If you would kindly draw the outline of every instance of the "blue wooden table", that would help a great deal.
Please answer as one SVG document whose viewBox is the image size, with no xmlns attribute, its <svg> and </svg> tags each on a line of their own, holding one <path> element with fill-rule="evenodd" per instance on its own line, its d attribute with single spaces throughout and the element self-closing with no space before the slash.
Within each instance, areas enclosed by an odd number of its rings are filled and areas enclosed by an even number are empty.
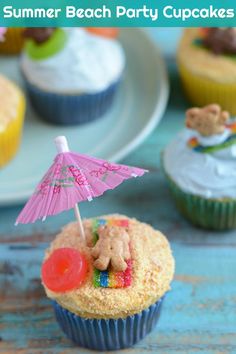
<svg viewBox="0 0 236 354">
<path fill-rule="evenodd" d="M 171 83 L 171 95 L 167 111 L 161 123 L 147 140 L 122 163 L 141 166 L 150 170 L 149 174 L 140 179 L 128 181 L 114 191 L 106 194 L 92 203 L 84 203 L 81 208 L 83 217 L 88 217 L 107 213 L 120 212 L 149 223 L 166 234 L 171 243 L 176 261 L 176 273 L 171 292 L 167 295 L 160 321 L 155 331 L 135 347 L 124 352 L 127 353 L 182 353 L 236 353 L 236 232 L 232 231 L 225 233 L 204 231 L 191 226 L 177 212 L 171 199 L 160 165 L 160 152 L 182 126 L 187 103 L 183 96 L 174 61 L 168 60 Z M 64 224 L 73 219 L 73 212 L 67 212 L 49 219 L 44 224 L 38 223 L 33 226 L 22 226 L 14 227 L 14 221 L 21 207 L 0 208 L 0 353 L 57 354 L 88 353 L 87 350 L 75 348 L 63 335 L 54 319 L 49 300 L 45 296 L 39 277 L 41 261 L 46 247 L 53 238 L 56 231 Z"/>
</svg>

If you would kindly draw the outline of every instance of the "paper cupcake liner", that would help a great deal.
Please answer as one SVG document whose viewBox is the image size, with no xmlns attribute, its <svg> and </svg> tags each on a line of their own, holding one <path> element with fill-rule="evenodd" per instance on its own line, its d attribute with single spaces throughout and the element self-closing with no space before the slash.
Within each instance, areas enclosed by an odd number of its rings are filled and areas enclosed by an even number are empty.
<svg viewBox="0 0 236 354">
<path fill-rule="evenodd" d="M 223 109 L 229 111 L 232 115 L 236 115 L 236 84 L 227 84 L 219 83 L 215 81 L 202 77 L 193 73 L 187 69 L 184 65 L 179 63 L 179 70 L 183 85 L 185 91 L 187 96 L 192 103 L 197 106 L 202 106 L 213 103 L 217 103 L 221 105 Z"/>
<path fill-rule="evenodd" d="M 120 83 L 120 81 L 113 84 L 105 90 L 101 92 L 93 94 L 70 95 L 56 94 L 43 91 L 34 86 L 25 80 L 30 99 L 35 110 L 43 120 L 53 124 L 67 125 L 84 124 L 93 121 L 105 114 L 112 104 L 116 93 Z"/>
<path fill-rule="evenodd" d="M 184 192 L 176 185 L 168 175 L 166 175 L 170 190 L 175 202 L 178 209 L 182 214 L 185 218 L 195 225 L 206 229 L 223 230 L 236 228 L 236 199 L 209 199 L 199 196 Z"/>
<path fill-rule="evenodd" d="M 4 36 L 4 41 L 1 41 L 0 44 L 0 53 L 3 54 L 11 55 L 18 54 L 20 53 L 23 47 L 24 43 L 24 39 L 22 34 L 24 29 L 22 28 L 8 28 L 6 33 Z"/>
<path fill-rule="evenodd" d="M 25 110 L 25 100 L 23 96 L 22 96 L 18 111 L 17 116 L 7 127 L 3 132 L 0 132 L 0 168 L 4 166 L 6 164 L 14 157 L 17 152 L 18 151 L 21 139 L 21 134 L 23 125 Z"/>
<path fill-rule="evenodd" d="M 132 346 L 146 336 L 154 328 L 157 323 L 160 313 L 163 297 L 161 299 L 147 309 L 143 310 L 142 312 L 126 318 L 114 319 L 86 319 L 78 316 L 63 308 L 58 303 L 53 302 L 56 318 L 62 330 L 70 340 L 71 340 L 77 345 L 81 347 L 99 351 L 116 350 L 130 347 Z"/>
</svg>

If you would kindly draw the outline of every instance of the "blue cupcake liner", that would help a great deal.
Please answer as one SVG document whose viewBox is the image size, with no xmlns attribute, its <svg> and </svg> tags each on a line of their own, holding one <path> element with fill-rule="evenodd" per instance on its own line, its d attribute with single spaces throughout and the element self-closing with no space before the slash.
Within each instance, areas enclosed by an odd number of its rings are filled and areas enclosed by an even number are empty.
<svg viewBox="0 0 236 354">
<path fill-rule="evenodd" d="M 76 315 L 60 306 L 59 304 L 54 301 L 53 304 L 56 318 L 62 330 L 70 340 L 80 347 L 101 351 L 116 350 L 127 348 L 132 346 L 141 340 L 150 332 L 151 332 L 156 325 L 159 319 L 161 307 L 164 297 L 163 297 L 154 304 L 140 313 L 125 318 L 115 319 L 86 319 Z"/>
<path fill-rule="evenodd" d="M 92 94 L 68 95 L 58 94 L 47 92 L 40 89 L 33 85 L 25 78 L 25 84 L 33 107 L 43 120 L 52 124 L 69 125 L 84 124 L 95 120 L 104 115 L 112 104 L 121 80 L 119 80 L 104 90 L 98 93 Z"/>
</svg>

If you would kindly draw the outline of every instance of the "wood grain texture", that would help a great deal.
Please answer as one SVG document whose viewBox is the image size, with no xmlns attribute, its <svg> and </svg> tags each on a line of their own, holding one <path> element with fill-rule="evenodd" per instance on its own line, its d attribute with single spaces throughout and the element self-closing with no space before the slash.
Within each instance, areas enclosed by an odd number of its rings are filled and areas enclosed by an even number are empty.
<svg viewBox="0 0 236 354">
<path fill-rule="evenodd" d="M 171 73 L 172 93 L 168 110 L 162 122 L 144 144 L 123 162 L 127 164 L 138 165 L 149 169 L 150 173 L 141 179 L 128 181 L 114 191 L 106 194 L 92 203 L 83 203 L 81 208 L 83 216 L 93 216 L 106 213 L 118 212 L 133 216 L 151 224 L 165 233 L 171 242 L 176 262 L 176 274 L 171 291 L 166 297 L 161 318 L 157 328 L 144 340 L 132 349 L 125 350 L 124 353 L 140 354 L 145 353 L 188 353 L 225 354 L 236 353 L 236 318 L 235 314 L 236 304 L 236 231 L 231 231 L 226 233 L 205 231 L 192 227 L 177 212 L 170 197 L 159 163 L 160 152 L 181 126 L 184 118 L 183 112 L 187 105 L 183 97 L 174 65 Z M 63 354 L 90 353 L 86 350 L 75 348 L 63 335 L 54 319 L 50 302 L 45 296 L 39 278 L 40 266 L 44 251 L 56 231 L 65 223 L 73 219 L 72 211 L 53 218 L 49 218 L 46 223 L 32 226 L 14 228 L 13 222 L 21 207 L 13 208 L 0 209 L 0 353 L 8 354 L 14 353 L 31 354 Z"/>
</svg>

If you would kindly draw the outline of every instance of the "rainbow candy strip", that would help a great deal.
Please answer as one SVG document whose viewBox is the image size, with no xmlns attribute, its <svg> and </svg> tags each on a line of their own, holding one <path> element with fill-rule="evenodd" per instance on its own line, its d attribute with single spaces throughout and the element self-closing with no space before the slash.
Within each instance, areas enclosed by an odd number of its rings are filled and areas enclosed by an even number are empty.
<svg viewBox="0 0 236 354">
<path fill-rule="evenodd" d="M 230 129 L 232 134 L 222 143 L 217 145 L 211 146 L 204 146 L 200 145 L 198 139 L 195 137 L 190 138 L 187 143 L 190 148 L 197 152 L 204 153 L 208 153 L 215 152 L 233 145 L 236 144 L 236 122 L 234 122 L 234 123 L 226 125 L 226 128 Z"/>
<path fill-rule="evenodd" d="M 94 267 L 93 282 L 94 287 L 115 288 L 124 288 L 130 286 L 132 281 L 132 261 L 131 259 L 127 261 L 127 269 L 123 272 L 116 272 L 112 270 L 101 271 L 95 268 Z M 94 244 L 96 244 L 98 237 L 97 231 L 99 227 L 104 225 L 124 227 L 128 227 L 130 222 L 126 219 L 111 219 L 107 220 L 103 219 L 95 219 L 93 223 L 93 230 Z"/>
</svg>

